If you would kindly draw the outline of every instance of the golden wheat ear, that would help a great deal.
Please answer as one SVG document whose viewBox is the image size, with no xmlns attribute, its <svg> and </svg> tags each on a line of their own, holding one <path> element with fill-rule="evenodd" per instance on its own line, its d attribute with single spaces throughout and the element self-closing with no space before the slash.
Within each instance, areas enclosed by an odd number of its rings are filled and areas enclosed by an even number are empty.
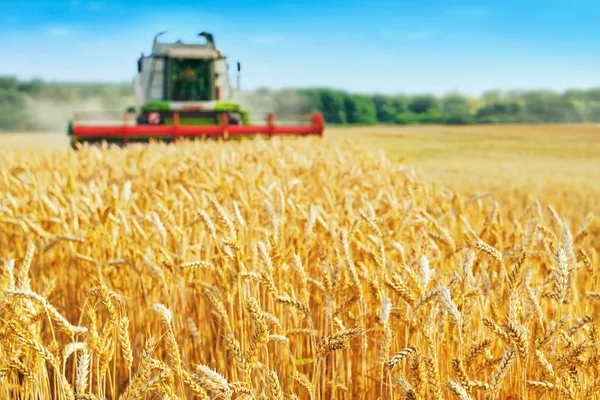
<svg viewBox="0 0 600 400">
<path fill-rule="evenodd" d="M 499 179 L 497 171 L 476 170 L 489 181 L 463 188 L 464 173 L 423 179 L 412 166 L 399 163 L 355 140 L 359 135 L 327 138 L 269 139 L 136 144 L 121 148 L 82 145 L 77 151 L 23 152 L 2 148 L 0 167 L 0 399 L 219 399 L 507 399 L 593 399 L 600 394 L 600 348 L 597 307 L 600 300 L 598 222 L 592 215 L 595 189 L 562 187 L 549 178 L 523 188 Z M 426 131 L 447 130 L 442 143 L 468 141 L 462 161 L 474 162 L 472 151 L 500 140 L 515 144 L 513 135 L 454 135 L 454 128 L 422 127 Z M 400 151 L 411 155 L 411 128 L 405 128 Z M 398 140 L 394 133 L 364 137 L 383 142 Z M 428 147 L 439 138 L 420 134 L 417 142 Z M 442 170 L 455 161 L 455 154 L 437 166 Z M 415 160 L 427 156 L 431 149 L 420 149 Z M 585 143 L 585 152 L 595 148 L 596 139 Z M 569 141 L 562 137 L 560 147 L 563 156 Z M 356 128 L 369 133 L 388 128 Z M 543 126 L 545 139 L 555 127 Z M 484 126 L 464 129 L 488 132 Z M 491 183 L 502 190 L 486 191 Z"/>
</svg>

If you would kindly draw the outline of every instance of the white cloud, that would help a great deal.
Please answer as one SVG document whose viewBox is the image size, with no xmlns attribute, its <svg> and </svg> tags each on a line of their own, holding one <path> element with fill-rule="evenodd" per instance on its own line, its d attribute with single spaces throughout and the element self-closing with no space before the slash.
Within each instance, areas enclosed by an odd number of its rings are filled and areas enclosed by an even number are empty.
<svg viewBox="0 0 600 400">
<path fill-rule="evenodd" d="M 56 26 L 52 27 L 49 27 L 46 31 L 49 35 L 58 36 L 64 36 L 68 35 L 72 32 L 71 31 L 68 27 L 62 26 Z"/>
</svg>

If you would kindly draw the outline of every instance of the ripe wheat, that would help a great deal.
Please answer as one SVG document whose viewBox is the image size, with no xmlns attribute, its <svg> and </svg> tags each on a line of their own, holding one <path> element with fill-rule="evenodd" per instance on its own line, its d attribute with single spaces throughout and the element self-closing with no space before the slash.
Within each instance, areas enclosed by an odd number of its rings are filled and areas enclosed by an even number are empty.
<svg viewBox="0 0 600 400">
<path fill-rule="evenodd" d="M 512 395 L 522 399 L 594 398 L 600 396 L 600 344 L 598 340 L 599 227 L 589 214 L 573 215 L 568 204 L 546 204 L 543 197 L 527 204 L 506 194 L 467 197 L 421 180 L 411 169 L 352 143 L 307 139 L 276 139 L 225 143 L 154 144 L 117 149 L 94 147 L 45 153 L 5 152 L 0 170 L 0 398 L 87 399 L 195 398 L 206 399 L 356 399 L 399 398 L 428 399 L 497 399 Z"/>
</svg>

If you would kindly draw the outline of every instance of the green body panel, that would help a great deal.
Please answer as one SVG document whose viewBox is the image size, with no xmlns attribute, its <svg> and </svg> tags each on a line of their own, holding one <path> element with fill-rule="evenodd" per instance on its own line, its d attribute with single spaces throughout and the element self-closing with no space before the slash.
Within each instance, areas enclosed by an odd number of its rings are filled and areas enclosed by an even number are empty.
<svg viewBox="0 0 600 400">
<path fill-rule="evenodd" d="M 180 125 L 217 125 L 221 123 L 217 115 L 215 118 L 186 118 L 185 114 L 180 115 Z M 250 121 L 246 113 L 240 112 L 242 120 L 242 125 L 250 125 Z M 172 125 L 173 121 L 172 118 L 166 117 L 163 121 L 165 125 Z"/>
<path fill-rule="evenodd" d="M 227 101 L 217 101 L 215 108 L 215 111 L 227 111 L 238 112 L 242 111 L 240 105 L 236 103 Z"/>
<path fill-rule="evenodd" d="M 214 108 L 206 110 L 209 111 L 215 111 L 216 113 L 225 112 L 234 112 L 240 114 L 243 125 L 249 125 L 250 121 L 247 110 L 245 110 L 237 103 L 229 101 L 217 101 Z M 214 119 L 200 118 L 185 118 L 186 111 L 179 111 L 180 117 L 180 124 L 185 125 L 208 125 L 220 123 L 218 117 Z M 146 112 L 154 111 L 161 112 L 176 111 L 171 109 L 170 105 L 168 101 L 162 101 L 156 102 L 149 102 L 141 107 L 141 111 Z M 165 118 L 164 123 L 169 125 L 173 123 L 171 118 Z"/>
<path fill-rule="evenodd" d="M 237 103 L 229 101 L 216 101 L 215 107 L 211 109 L 206 109 L 209 111 L 216 111 L 243 112 L 241 106 Z M 149 102 L 143 105 L 141 108 L 142 111 L 173 111 L 170 106 L 169 101 L 152 101 L 154 102 Z"/>
<path fill-rule="evenodd" d="M 142 111 L 170 111 L 170 106 L 168 101 L 163 101 L 159 102 L 151 102 L 144 104 L 141 108 Z"/>
</svg>

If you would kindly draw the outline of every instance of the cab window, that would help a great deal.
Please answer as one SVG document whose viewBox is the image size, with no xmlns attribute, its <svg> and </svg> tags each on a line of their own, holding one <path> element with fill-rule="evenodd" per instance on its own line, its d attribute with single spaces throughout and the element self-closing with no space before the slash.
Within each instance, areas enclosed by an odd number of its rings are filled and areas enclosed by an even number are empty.
<svg viewBox="0 0 600 400">
<path fill-rule="evenodd" d="M 169 71 L 170 76 L 168 88 L 168 100 L 179 101 L 201 101 L 212 100 L 212 95 L 211 73 L 212 67 L 210 61 L 202 60 L 171 60 Z"/>
</svg>

